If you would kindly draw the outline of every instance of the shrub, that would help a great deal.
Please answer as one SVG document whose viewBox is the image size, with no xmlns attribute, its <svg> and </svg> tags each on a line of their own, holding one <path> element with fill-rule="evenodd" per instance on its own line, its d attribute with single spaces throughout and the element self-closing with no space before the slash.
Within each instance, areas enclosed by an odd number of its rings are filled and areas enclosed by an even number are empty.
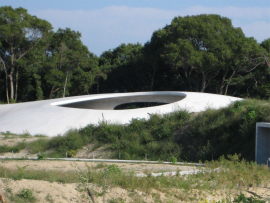
<svg viewBox="0 0 270 203">
<path fill-rule="evenodd" d="M 241 193 L 238 197 L 234 198 L 234 201 L 232 202 L 241 203 L 265 203 L 265 201 L 256 199 L 257 198 L 251 197 L 245 197 L 245 195 Z"/>
<path fill-rule="evenodd" d="M 173 156 L 171 159 L 172 159 L 172 164 L 176 164 L 177 162 L 177 158 Z"/>
<path fill-rule="evenodd" d="M 42 153 L 37 155 L 39 161 L 40 160 L 42 159 L 45 158 L 46 154 Z"/>
<path fill-rule="evenodd" d="M 32 199 L 33 197 L 33 189 L 27 189 L 23 188 L 22 191 L 17 195 L 20 197 L 26 199 Z"/>
<path fill-rule="evenodd" d="M 209 109 L 201 113 L 193 119 L 190 119 L 187 125 L 176 134 L 175 141 L 182 146 L 182 150 L 181 159 L 187 161 L 193 161 L 198 162 L 199 160 L 203 161 L 207 160 L 216 159 L 224 154 L 225 155 L 237 153 L 242 155 L 242 157 L 248 160 L 254 160 L 255 150 L 255 138 L 256 122 L 266 122 L 270 112 L 270 105 L 266 101 L 250 100 L 245 100 L 243 101 L 234 103 L 228 107 L 217 110 L 213 110 Z"/>
</svg>

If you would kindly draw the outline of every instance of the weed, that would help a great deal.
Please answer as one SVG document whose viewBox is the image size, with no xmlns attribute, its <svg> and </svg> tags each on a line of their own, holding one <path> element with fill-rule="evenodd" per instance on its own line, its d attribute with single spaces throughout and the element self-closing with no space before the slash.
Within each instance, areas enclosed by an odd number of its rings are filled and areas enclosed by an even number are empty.
<svg viewBox="0 0 270 203">
<path fill-rule="evenodd" d="M 3 135 L 7 135 L 7 136 L 11 135 L 11 132 L 9 131 L 7 131 L 3 133 Z"/>
<path fill-rule="evenodd" d="M 46 137 L 48 136 L 41 134 L 37 134 L 33 136 L 36 137 L 43 137 L 41 138 Z"/>
<path fill-rule="evenodd" d="M 18 194 L 10 196 L 9 198 L 10 202 L 23 203 L 33 203 L 37 201 L 37 200 L 33 193 L 33 189 L 27 189 L 23 188 Z"/>
<path fill-rule="evenodd" d="M 74 161 L 74 164 L 72 164 L 73 168 L 74 166 L 77 174 L 77 179 L 78 186 L 77 184 L 78 189 L 82 191 L 86 191 L 87 192 L 89 197 L 91 198 L 93 202 L 95 202 L 94 199 L 95 199 L 92 191 L 94 191 L 94 190 L 89 188 L 89 184 L 88 183 L 92 180 L 90 175 L 91 173 L 91 167 L 87 166 L 88 170 L 87 172 L 82 170 L 82 169 L 78 167 L 78 166 Z"/>
<path fill-rule="evenodd" d="M 112 165 L 108 165 L 105 169 L 105 171 L 104 169 L 105 173 L 120 173 L 121 171 L 118 166 L 119 165 L 113 164 Z"/>
<path fill-rule="evenodd" d="M 114 198 L 108 201 L 110 203 L 125 203 L 125 200 L 122 198 Z"/>
<path fill-rule="evenodd" d="M 20 134 L 20 137 L 23 138 L 27 138 L 32 137 L 28 130 L 24 130 L 22 134 Z"/>
<path fill-rule="evenodd" d="M 98 163 L 95 168 L 98 169 L 106 167 L 107 165 L 102 162 L 100 163 Z"/>
<path fill-rule="evenodd" d="M 48 142 L 49 144 L 49 140 L 44 138 L 45 137 L 39 137 L 41 138 L 34 141 L 27 143 L 27 147 L 30 153 L 38 153 L 40 151 L 47 151 L 45 150 L 49 149 Z"/>
<path fill-rule="evenodd" d="M 51 194 L 48 193 L 45 198 L 46 201 L 52 203 L 54 203 L 54 201 Z"/>
<path fill-rule="evenodd" d="M 234 201 L 232 202 L 241 203 L 243 202 L 244 203 L 265 203 L 265 201 L 257 199 L 253 197 L 245 197 L 245 196 L 244 194 L 240 194 L 238 197 L 234 198 Z"/>
<path fill-rule="evenodd" d="M 238 101 L 235 101 L 233 104 L 234 110 L 233 108 L 232 112 L 238 112 L 242 110 L 243 102 L 242 100 Z"/>
<path fill-rule="evenodd" d="M 177 158 L 173 156 L 171 159 L 172 160 L 172 164 L 176 164 L 177 162 Z"/>
<path fill-rule="evenodd" d="M 68 157 L 72 157 L 76 154 L 76 150 L 72 149 L 67 152 Z"/>
<path fill-rule="evenodd" d="M 27 189 L 23 188 L 22 191 L 17 195 L 20 196 L 21 198 L 28 199 L 33 199 L 34 198 L 33 193 L 33 189 Z"/>
<path fill-rule="evenodd" d="M 24 142 L 19 142 L 17 145 L 13 146 L 1 145 L 0 148 L 0 153 L 8 152 L 12 152 L 13 151 L 15 153 L 19 152 L 26 147 L 26 143 Z"/>
<path fill-rule="evenodd" d="M 37 154 L 38 161 L 39 160 L 40 160 L 44 158 L 45 158 L 46 154 L 42 153 L 41 154 Z"/>
<path fill-rule="evenodd" d="M 4 174 L 4 179 L 2 179 L 2 181 L 4 185 L 4 189 L 7 194 L 12 194 L 12 188 L 10 186 L 11 178 L 10 180 L 7 176 L 7 173 L 5 169 Z"/>
</svg>

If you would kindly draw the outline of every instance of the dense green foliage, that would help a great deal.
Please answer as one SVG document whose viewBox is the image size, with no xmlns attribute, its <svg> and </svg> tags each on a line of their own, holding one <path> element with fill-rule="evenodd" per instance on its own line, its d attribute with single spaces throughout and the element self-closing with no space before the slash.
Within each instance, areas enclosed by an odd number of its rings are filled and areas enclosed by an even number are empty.
<svg viewBox="0 0 270 203">
<path fill-rule="evenodd" d="M 118 153 L 122 154 L 123 159 L 143 159 L 147 153 L 149 159 L 154 160 L 161 160 L 172 161 L 172 156 L 182 161 L 202 161 L 216 159 L 220 156 L 237 153 L 242 155 L 242 157 L 248 160 L 254 160 L 255 152 L 255 128 L 256 122 L 270 122 L 270 107 L 268 102 L 255 100 L 246 100 L 248 101 L 238 102 L 220 110 L 214 110 L 210 109 L 197 115 L 190 115 L 185 111 L 180 111 L 164 116 L 156 115 L 151 115 L 149 120 L 143 120 L 134 119 L 130 124 L 125 126 L 108 124 L 107 122 L 102 122 L 97 126 L 90 125 L 79 131 L 82 137 L 92 136 L 93 141 L 100 145 L 109 144 L 109 148 L 115 152 L 115 158 L 118 158 Z"/>
<path fill-rule="evenodd" d="M 268 102 L 253 100 L 246 100 L 237 102 L 227 108 L 225 108 L 218 110 L 207 110 L 203 113 L 198 115 L 192 120 L 182 129 L 177 133 L 176 138 L 177 142 L 182 146 L 186 153 L 182 158 L 185 160 L 207 160 L 216 159 L 224 154 L 232 154 L 236 153 L 241 154 L 246 160 L 254 160 L 255 150 L 255 130 L 256 122 L 270 122 L 270 107 Z"/>
<path fill-rule="evenodd" d="M 154 32 L 149 42 L 144 45 L 138 44 L 122 44 L 112 50 L 104 51 L 100 58 L 94 55 L 82 44 L 80 32 L 69 29 L 59 29 L 54 33 L 50 23 L 29 14 L 25 8 L 0 7 L 0 99 L 1 103 L 32 101 L 37 100 L 95 93 L 148 91 L 195 91 L 233 95 L 243 97 L 270 98 L 270 65 L 269 61 L 270 51 L 270 38 L 258 44 L 255 39 L 246 37 L 240 28 L 233 27 L 230 19 L 215 14 L 180 17 L 175 17 L 170 24 Z"/>
<path fill-rule="evenodd" d="M 209 109 L 204 112 L 197 114 L 190 114 L 184 110 L 180 110 L 170 114 L 161 116 L 156 114 L 150 115 L 149 120 L 141 119 L 133 119 L 128 125 L 123 125 L 111 124 L 105 121 L 100 122 L 98 126 L 90 125 L 81 129 L 72 129 L 62 136 L 55 137 L 49 140 L 41 138 L 31 143 L 22 142 L 15 146 L 0 146 L 0 153 L 11 151 L 17 152 L 26 147 L 33 153 L 44 152 L 50 149 L 55 149 L 50 153 L 46 153 L 46 156 L 53 157 L 65 157 L 67 151 L 71 157 L 77 150 L 90 143 L 94 143 L 96 148 L 103 146 L 111 151 L 112 158 L 119 158 L 119 153 L 121 153 L 121 159 L 145 159 L 145 154 L 149 160 L 155 160 L 176 162 L 174 160 L 194 162 L 216 159 L 223 155 L 227 155 L 236 153 L 241 155 L 245 159 L 250 161 L 255 159 L 255 128 L 256 122 L 270 122 L 270 106 L 269 101 L 259 100 L 245 100 L 243 101 L 238 101 L 228 107 L 217 110 Z"/>
</svg>

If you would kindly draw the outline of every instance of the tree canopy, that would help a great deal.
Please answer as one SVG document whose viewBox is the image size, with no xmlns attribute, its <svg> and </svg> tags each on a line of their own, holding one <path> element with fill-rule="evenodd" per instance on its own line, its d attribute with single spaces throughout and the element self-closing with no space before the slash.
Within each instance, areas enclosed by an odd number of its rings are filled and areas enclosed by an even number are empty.
<svg viewBox="0 0 270 203">
<path fill-rule="evenodd" d="M 22 8 L 12 9 L 14 8 L 6 6 L 0 8 L 0 38 L 1 46 L 0 53 L 1 61 L 6 65 L 3 68 L 6 75 L 10 81 L 10 98 L 14 100 L 14 86 L 13 75 L 17 64 L 30 50 L 34 49 L 37 45 L 52 29 L 52 27 L 50 23 L 44 20 L 40 19 L 35 16 L 28 14 L 26 9 Z M 18 71 L 18 65 L 17 67 L 17 73 Z"/>
<path fill-rule="evenodd" d="M 234 27 L 230 19 L 212 14 L 180 17 L 175 17 L 170 24 L 154 32 L 150 40 L 143 45 L 138 43 L 134 44 L 122 44 L 111 50 L 104 51 L 100 57 L 96 56 L 88 50 L 81 40 L 81 33 L 68 28 L 59 28 L 55 33 L 50 23 L 29 14 L 25 8 L 0 7 L 0 102 L 19 102 L 96 93 L 148 91 L 195 91 L 246 97 L 270 98 L 270 37 L 259 44 L 254 38 L 246 37 L 241 28 Z"/>
</svg>

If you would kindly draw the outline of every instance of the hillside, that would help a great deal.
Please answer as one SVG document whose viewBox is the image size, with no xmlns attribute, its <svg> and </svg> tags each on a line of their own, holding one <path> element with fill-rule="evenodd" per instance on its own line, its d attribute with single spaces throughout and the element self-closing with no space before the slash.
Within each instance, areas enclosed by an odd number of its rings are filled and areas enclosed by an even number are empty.
<svg viewBox="0 0 270 203">
<path fill-rule="evenodd" d="M 121 159 L 145 159 L 145 155 L 150 160 L 172 161 L 174 159 L 181 161 L 196 162 L 217 159 L 222 156 L 226 156 L 232 154 L 241 154 L 241 157 L 250 161 L 254 160 L 255 152 L 255 128 L 256 122 L 270 122 L 270 108 L 269 101 L 259 100 L 246 100 L 233 103 L 228 107 L 217 110 L 207 109 L 203 112 L 198 114 L 190 114 L 184 109 L 170 114 L 161 116 L 156 114 L 151 115 L 149 120 L 141 119 L 134 119 L 127 125 L 110 124 L 109 122 L 100 122 L 98 126 L 90 125 L 81 129 L 71 129 L 63 135 L 49 139 L 43 137 L 37 138 L 33 138 L 33 142 L 26 142 L 22 141 L 15 145 L 10 146 L 5 144 L 0 146 L 0 153 L 15 151 L 13 152 L 16 153 L 26 148 L 29 152 L 33 154 L 41 152 L 46 154 L 47 157 L 66 157 L 66 151 L 69 157 L 79 155 L 80 157 L 91 156 L 93 151 L 98 150 L 104 154 L 110 153 L 102 157 L 118 158 L 121 153 Z M 7 138 L 13 136 L 9 131 L 2 134 Z M 20 137 L 29 137 L 30 135 L 26 133 Z"/>
</svg>

